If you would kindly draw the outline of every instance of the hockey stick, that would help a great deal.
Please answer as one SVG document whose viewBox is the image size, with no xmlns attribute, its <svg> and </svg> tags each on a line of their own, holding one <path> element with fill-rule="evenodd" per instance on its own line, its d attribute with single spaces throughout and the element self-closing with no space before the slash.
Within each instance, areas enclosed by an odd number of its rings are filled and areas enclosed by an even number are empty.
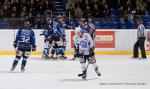
<svg viewBox="0 0 150 89">
<path fill-rule="evenodd" d="M 14 28 L 14 42 L 16 39 L 16 32 Z M 15 53 L 17 50 L 17 48 L 15 48 Z"/>
<path fill-rule="evenodd" d="M 88 62 L 87 66 L 86 67 L 85 72 L 86 72 L 90 63 Z M 78 74 L 78 77 L 80 77 L 84 75 L 84 73 L 80 74 Z"/>
<path fill-rule="evenodd" d="M 90 63 L 88 60 L 88 63 L 86 67 L 85 72 L 87 72 L 88 67 Z M 80 77 L 84 75 L 84 73 L 80 74 L 78 74 L 78 77 Z M 95 51 L 92 51 L 89 53 L 93 52 Z"/>
</svg>

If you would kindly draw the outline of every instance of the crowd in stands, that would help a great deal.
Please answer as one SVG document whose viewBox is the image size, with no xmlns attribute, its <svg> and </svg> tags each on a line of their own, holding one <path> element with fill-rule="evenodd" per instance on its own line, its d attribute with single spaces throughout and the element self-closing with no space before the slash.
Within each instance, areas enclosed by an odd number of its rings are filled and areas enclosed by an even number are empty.
<svg viewBox="0 0 150 89">
<path fill-rule="evenodd" d="M 44 17 L 45 11 L 49 10 L 52 11 L 55 9 L 54 4 L 55 1 L 61 1 L 66 3 L 62 5 L 66 8 L 63 8 L 63 9 L 66 13 L 66 17 L 68 17 L 70 18 L 69 22 L 76 24 L 80 18 L 85 17 L 92 17 L 97 28 L 128 28 L 134 25 L 134 16 L 137 15 L 141 15 L 141 16 L 143 20 L 146 25 L 150 25 L 150 0 L 1 0 L 0 3 L 0 18 L 1 16 L 0 24 L 0 28 L 10 28 L 9 23 L 11 23 L 12 20 L 13 22 L 13 18 L 18 18 L 20 19 L 16 19 L 17 24 L 22 24 L 21 21 L 23 21 L 25 19 L 29 19 L 32 23 L 35 29 L 36 28 L 42 28 L 42 26 L 44 23 Z M 124 25 L 127 25 L 128 23 L 129 27 Z M 9 20 L 6 19 L 10 18 L 9 19 Z M 16 27 L 15 25 L 14 29 Z"/>
</svg>

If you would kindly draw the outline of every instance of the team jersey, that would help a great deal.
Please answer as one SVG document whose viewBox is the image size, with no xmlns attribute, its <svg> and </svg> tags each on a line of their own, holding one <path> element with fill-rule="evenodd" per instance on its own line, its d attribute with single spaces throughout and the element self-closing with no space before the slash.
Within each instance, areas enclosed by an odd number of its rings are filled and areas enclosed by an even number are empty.
<svg viewBox="0 0 150 89">
<path fill-rule="evenodd" d="M 79 25 L 80 28 L 82 29 L 83 33 L 87 33 L 90 34 L 90 27 L 87 25 L 81 26 L 83 25 Z"/>
<path fill-rule="evenodd" d="M 49 25 L 47 24 L 44 29 L 43 34 L 45 37 L 46 38 L 50 37 L 50 35 L 51 37 L 54 32 L 52 25 Z"/>
<path fill-rule="evenodd" d="M 80 25 L 78 26 L 82 29 L 83 33 L 87 33 L 93 38 L 94 38 L 96 33 L 95 29 L 95 25 L 93 23 L 89 23 L 89 24 L 82 26 Z"/>
<path fill-rule="evenodd" d="M 19 29 L 19 30 L 16 36 L 16 40 L 14 41 L 18 42 L 18 49 L 26 51 L 30 51 L 33 44 L 34 46 L 35 44 L 35 35 L 33 30 L 29 29 Z"/>
<path fill-rule="evenodd" d="M 78 39 L 77 43 L 79 46 L 79 53 L 85 55 L 89 55 L 89 49 L 94 47 L 94 44 L 92 39 L 90 35 L 86 33 L 83 33 L 83 36 Z"/>
<path fill-rule="evenodd" d="M 55 27 L 55 35 L 61 38 L 65 38 L 66 37 L 65 32 L 66 24 L 62 24 L 58 23 Z"/>
<path fill-rule="evenodd" d="M 88 24 L 90 28 L 90 32 L 89 33 L 93 40 L 96 35 L 95 25 L 92 23 L 90 23 Z"/>
</svg>

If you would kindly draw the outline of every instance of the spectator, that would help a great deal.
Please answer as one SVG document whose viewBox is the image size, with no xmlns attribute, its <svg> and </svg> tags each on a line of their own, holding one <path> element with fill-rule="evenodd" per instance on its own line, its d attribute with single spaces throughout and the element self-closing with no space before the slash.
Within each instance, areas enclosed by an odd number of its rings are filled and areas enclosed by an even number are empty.
<svg viewBox="0 0 150 89">
<path fill-rule="evenodd" d="M 122 5 L 119 9 L 119 11 L 118 15 L 119 19 L 123 19 L 125 17 L 125 13 L 123 9 L 123 7 Z"/>
<path fill-rule="evenodd" d="M 136 7 L 136 11 L 135 15 L 140 15 L 144 14 L 143 11 L 141 11 L 139 6 Z"/>
<path fill-rule="evenodd" d="M 43 8 L 44 12 L 46 10 L 53 10 L 53 6 L 52 3 L 51 4 L 48 0 L 44 0 L 43 3 Z"/>
<path fill-rule="evenodd" d="M 72 4 L 70 4 L 67 10 L 67 14 L 66 12 L 67 15 L 66 16 L 73 18 L 74 22 L 75 20 L 75 9 Z"/>
<path fill-rule="evenodd" d="M 146 9 L 146 3 L 142 0 L 137 0 L 136 3 L 137 8 L 139 11 L 139 13 L 140 11 L 142 15 Z"/>
<path fill-rule="evenodd" d="M 11 3 L 11 8 L 9 9 L 15 8 L 17 12 L 15 13 L 19 14 L 21 10 L 21 7 L 18 0 L 12 0 Z"/>
<path fill-rule="evenodd" d="M 39 14 L 44 14 L 42 3 L 43 2 L 41 2 L 38 0 L 35 2 L 35 14 L 41 13 Z"/>
<path fill-rule="evenodd" d="M 124 6 L 124 9 L 125 11 L 130 8 L 131 12 L 133 10 L 133 6 L 131 0 L 127 0 Z"/>
<path fill-rule="evenodd" d="M 78 7 L 82 9 L 81 6 L 81 1 L 79 1 L 74 4 L 76 9 Z"/>
<path fill-rule="evenodd" d="M 84 10 L 87 6 L 91 8 L 92 7 L 90 3 L 91 3 L 90 0 L 83 0 L 81 3 L 81 8 Z"/>
<path fill-rule="evenodd" d="M 78 6 L 75 10 L 75 17 L 79 19 L 80 18 L 83 16 L 83 12 L 81 8 Z"/>
<path fill-rule="evenodd" d="M 126 11 L 127 20 L 130 22 L 133 22 L 133 14 L 130 12 L 132 12 L 130 7 L 128 7 Z"/>
<path fill-rule="evenodd" d="M 84 10 L 84 14 L 83 15 L 84 17 L 88 17 L 92 16 L 92 14 L 91 9 L 89 5 L 88 4 Z"/>
<path fill-rule="evenodd" d="M 12 6 L 11 17 L 13 17 L 14 18 L 18 16 L 17 8 L 14 6 L 13 8 Z"/>
<path fill-rule="evenodd" d="M 74 8 L 74 4 L 70 1 L 72 0 L 68 0 L 67 4 L 66 5 L 66 9 L 67 11 L 70 7 Z"/>
<path fill-rule="evenodd" d="M 38 13 L 35 19 L 35 28 L 40 29 L 42 29 L 42 25 L 44 22 L 44 18 L 39 14 L 41 13 Z"/>
<path fill-rule="evenodd" d="M 104 14 L 103 11 L 105 9 L 103 8 L 103 10 L 102 10 L 101 9 L 99 10 L 98 4 L 94 4 L 92 15 L 94 16 L 94 18 L 99 18 L 101 14 Z M 101 13 L 102 12 L 102 13 Z"/>
<path fill-rule="evenodd" d="M 3 17 L 8 17 L 9 15 L 9 13 L 8 6 L 4 5 L 2 9 L 3 9 Z"/>
<path fill-rule="evenodd" d="M 109 12 L 109 8 L 107 4 L 104 6 L 104 18 L 108 16 Z"/>
<path fill-rule="evenodd" d="M 9 29 L 10 27 L 9 23 L 8 23 L 7 19 L 4 19 L 1 23 L 0 28 L 3 29 Z"/>
</svg>

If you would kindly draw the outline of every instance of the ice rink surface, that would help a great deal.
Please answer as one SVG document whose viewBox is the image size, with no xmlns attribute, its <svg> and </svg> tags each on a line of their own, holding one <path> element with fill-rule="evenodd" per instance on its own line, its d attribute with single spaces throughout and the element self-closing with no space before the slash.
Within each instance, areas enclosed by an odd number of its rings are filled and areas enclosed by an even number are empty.
<svg viewBox="0 0 150 89">
<path fill-rule="evenodd" d="M 81 70 L 79 61 L 60 61 L 62 60 L 54 61 L 42 61 L 40 56 L 33 56 L 29 59 L 26 67 L 26 71 L 24 73 L 20 72 L 20 68 L 21 62 L 20 60 L 19 64 L 13 73 L 9 72 L 14 58 L 14 56 L 0 56 L 0 89 L 149 89 L 150 87 L 150 59 L 144 60 L 134 60 L 129 57 L 131 56 L 121 56 L 116 55 L 114 56 L 96 56 L 97 62 L 98 66 L 99 64 L 99 69 L 102 75 L 101 77 L 97 77 L 97 76 L 93 69 L 92 65 L 89 65 L 89 67 L 87 73 L 87 80 L 83 80 L 76 75 L 81 72 Z"/>
</svg>

